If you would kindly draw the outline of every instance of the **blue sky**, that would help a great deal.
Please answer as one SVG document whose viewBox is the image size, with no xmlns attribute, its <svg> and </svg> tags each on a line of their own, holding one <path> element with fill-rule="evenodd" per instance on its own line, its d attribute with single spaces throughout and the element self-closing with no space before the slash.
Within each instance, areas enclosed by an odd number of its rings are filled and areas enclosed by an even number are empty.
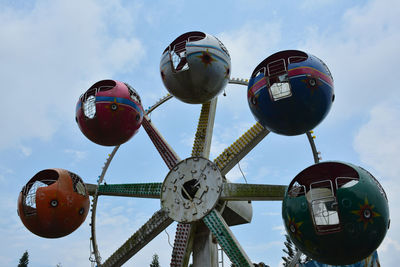
<svg viewBox="0 0 400 267">
<path fill-rule="evenodd" d="M 30 266 L 89 266 L 89 219 L 74 233 L 62 239 L 50 240 L 37 237 L 24 228 L 16 213 L 18 194 L 24 184 L 40 170 L 55 167 L 68 169 L 80 175 L 86 182 L 95 183 L 105 160 L 113 148 L 94 145 L 81 134 L 74 120 L 75 106 L 79 96 L 96 81 L 109 78 L 129 82 L 141 96 L 145 107 L 150 106 L 167 93 L 159 76 L 159 62 L 162 52 L 177 36 L 188 31 L 199 30 L 217 36 L 226 46 L 232 56 L 232 77 L 248 78 L 257 64 L 269 55 L 284 49 L 299 49 L 315 55 L 325 61 L 334 76 L 336 99 L 328 117 L 315 129 L 317 146 L 324 160 L 341 160 L 364 166 L 377 177 L 388 194 L 392 225 L 378 252 L 382 266 L 395 266 L 400 260 L 399 184 L 397 180 L 400 174 L 400 97 L 396 72 L 400 56 L 398 45 L 400 41 L 400 2 L 394 0 L 348 1 L 258 1 L 254 0 L 218 1 L 62 1 L 20 1 L 0 0 L 0 76 L 3 101 L 0 107 L 0 122 L 2 126 L 0 142 L 0 266 L 15 266 L 26 249 L 30 255 Z M 296 174 L 314 162 L 305 136 L 288 137 L 269 134 L 240 164 L 249 183 L 288 184 Z M 104 260 L 159 208 L 159 201 L 104 197 L 100 199 L 98 214 L 98 238 L 101 254 Z M 280 202 L 253 202 L 254 216 L 251 224 L 233 227 L 236 237 L 254 262 L 262 261 L 274 267 L 280 266 L 284 237 Z M 162 182 L 168 170 L 142 128 L 138 134 L 121 148 L 111 165 L 106 179 L 107 183 Z M 247 105 L 245 86 L 227 85 L 227 97 L 219 96 L 211 155 L 213 159 L 255 122 Z M 201 105 L 184 104 L 174 98 L 152 113 L 151 119 L 182 159 L 189 156 Z M 130 261 L 126 266 L 148 266 L 154 252 L 159 255 L 162 266 L 168 266 L 171 252 L 167 235 L 164 231 Z M 227 176 L 232 181 L 245 182 L 236 166 Z M 167 229 L 172 244 L 175 229 L 173 225 Z"/>
</svg>

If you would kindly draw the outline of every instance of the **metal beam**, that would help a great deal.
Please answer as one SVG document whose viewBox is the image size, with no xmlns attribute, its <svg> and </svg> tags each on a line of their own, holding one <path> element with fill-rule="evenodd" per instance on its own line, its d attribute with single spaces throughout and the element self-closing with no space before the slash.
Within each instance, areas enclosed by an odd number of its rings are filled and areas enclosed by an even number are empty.
<svg viewBox="0 0 400 267">
<path fill-rule="evenodd" d="M 146 110 L 145 113 L 147 115 L 151 113 L 153 111 L 159 106 L 167 101 L 173 97 L 171 94 L 168 94 L 162 98 L 153 105 L 154 106 L 148 107 L 150 108 Z"/>
<path fill-rule="evenodd" d="M 162 210 L 159 210 L 135 233 L 117 250 L 100 266 L 105 267 L 113 267 L 120 266 L 130 259 L 134 255 L 171 224 L 173 220 L 169 218 L 166 212 Z"/>
<path fill-rule="evenodd" d="M 93 198 L 91 206 L 91 224 L 90 222 L 91 230 L 91 240 L 93 251 L 91 251 L 91 255 L 89 259 L 93 262 L 92 256 L 94 256 L 94 262 L 95 260 L 98 265 L 100 265 L 101 261 L 100 253 L 98 249 L 96 234 L 96 214 L 98 197 L 97 192 L 97 187 L 103 182 L 105 175 L 112 160 L 114 156 L 118 150 L 120 146 L 118 145 L 119 146 L 115 146 L 110 154 L 108 154 L 108 157 L 102 169 L 101 175 L 100 175 L 98 180 L 97 181 L 97 185 L 91 185 L 87 187 L 89 194 L 92 193 Z"/>
<path fill-rule="evenodd" d="M 147 116 L 144 116 L 142 123 L 143 126 L 148 135 L 158 151 L 164 161 L 170 170 L 171 169 L 180 161 L 179 157 L 176 153 L 162 136 Z"/>
<path fill-rule="evenodd" d="M 218 157 L 214 159 L 214 163 L 219 167 L 222 175 L 224 176 L 245 156 L 270 132 L 257 122 L 256 124 L 247 131 L 231 145 L 221 153 Z"/>
<path fill-rule="evenodd" d="M 313 155 L 314 161 L 315 163 L 319 163 L 320 159 L 319 154 L 316 148 L 316 146 L 314 140 L 315 136 L 312 136 L 311 131 L 307 132 L 306 131 L 306 135 L 310 144 Z"/>
<path fill-rule="evenodd" d="M 230 80 L 229 78 L 229 83 L 232 84 L 236 84 L 243 85 L 247 86 L 248 84 L 248 79 L 232 78 Z"/>
<path fill-rule="evenodd" d="M 98 186 L 98 195 L 119 196 L 130 197 L 149 198 L 153 198 L 160 199 L 162 183 L 137 183 L 135 184 L 104 184 Z M 97 185 L 91 184 L 86 184 L 88 189 L 89 195 L 94 195 Z"/>
<path fill-rule="evenodd" d="M 210 230 L 203 221 L 196 222 L 195 240 L 193 246 L 193 266 L 204 267 L 218 267 L 218 250 L 216 241 L 212 234 Z"/>
<path fill-rule="evenodd" d="M 201 157 L 208 158 L 210 153 L 210 149 L 215 116 L 217 100 L 215 97 L 213 100 L 202 105 L 192 151 L 192 157 Z M 193 240 L 196 239 L 196 247 L 205 240 L 205 233 L 200 233 L 198 228 L 195 234 L 196 224 L 186 224 L 178 223 L 175 238 L 171 261 L 171 267 L 178 267 L 187 266 L 190 254 L 193 248 Z M 198 249 L 193 252 L 193 258 L 202 262 L 201 258 L 205 255 L 199 255 L 200 251 Z M 208 246 L 206 243 L 202 245 Z M 208 266 L 203 263 L 203 266 Z M 210 255 L 206 254 L 208 258 Z M 209 233 L 208 229 L 205 230 Z"/>
<path fill-rule="evenodd" d="M 200 115 L 198 125 L 192 150 L 192 156 L 208 158 L 210 153 L 210 149 L 212 137 L 217 101 L 217 96 L 213 100 L 207 103 L 203 104 Z"/>
<path fill-rule="evenodd" d="M 97 186 L 99 185 L 95 184 L 91 184 L 87 183 L 85 184 L 89 195 L 92 196 L 94 196 L 96 192 Z"/>
<path fill-rule="evenodd" d="M 251 261 L 238 242 L 227 224 L 219 213 L 214 208 L 207 216 L 202 219 L 206 225 L 210 230 L 227 256 L 228 256 L 230 260 L 235 266 L 246 267 L 252 267 L 253 265 Z"/>
<path fill-rule="evenodd" d="M 228 183 L 223 183 L 223 190 L 220 199 L 227 201 L 233 201 L 256 200 L 279 201 L 283 200 L 287 186 L 281 185 L 250 184 Z"/>
<path fill-rule="evenodd" d="M 178 223 L 177 226 L 172 254 L 171 260 L 170 267 L 178 267 L 187 266 L 189 261 L 190 255 L 192 251 L 194 236 L 195 236 L 196 224 L 188 224 Z"/>
<path fill-rule="evenodd" d="M 301 256 L 302 256 L 302 253 L 299 249 L 296 254 L 294 256 L 292 260 L 289 264 L 288 267 L 295 267 L 296 265 L 299 261 Z"/>
</svg>

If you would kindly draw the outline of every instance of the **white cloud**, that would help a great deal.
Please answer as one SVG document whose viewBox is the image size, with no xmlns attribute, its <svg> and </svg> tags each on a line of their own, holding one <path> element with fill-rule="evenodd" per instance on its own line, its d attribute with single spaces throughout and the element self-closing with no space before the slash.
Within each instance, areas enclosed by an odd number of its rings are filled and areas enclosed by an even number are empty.
<svg viewBox="0 0 400 267">
<path fill-rule="evenodd" d="M 379 250 L 382 266 L 392 266 L 400 260 L 398 256 L 397 243 L 391 240 L 400 240 L 399 215 L 400 211 L 397 204 L 400 200 L 398 194 L 400 187 L 397 182 L 400 172 L 398 152 L 400 148 L 400 102 L 397 85 L 396 75 L 397 63 L 400 59 L 397 46 L 400 41 L 400 32 L 398 28 L 400 19 L 396 12 L 400 7 L 400 2 L 387 0 L 388 1 L 370 1 L 363 6 L 357 6 L 345 12 L 342 18 L 342 28 L 335 32 L 325 32 L 318 27 L 309 28 L 307 33 L 308 39 L 302 46 L 308 51 L 324 60 L 331 70 L 335 79 L 336 100 L 333 106 L 333 110 L 327 120 L 332 122 L 355 117 L 370 111 L 370 117 L 359 129 L 354 138 L 353 147 L 358 154 L 363 165 L 379 179 L 385 189 L 388 196 L 391 221 L 391 225 L 386 238 Z"/>
<path fill-rule="evenodd" d="M 322 7 L 326 7 L 331 5 L 337 2 L 333 0 L 304 0 L 303 2 L 302 0 L 300 5 L 302 9 L 311 10 L 309 9 L 314 10 Z"/>
<path fill-rule="evenodd" d="M 336 100 L 328 120 L 334 118 L 347 119 L 368 109 L 386 99 L 394 97 L 398 94 L 396 69 L 400 58 L 397 45 L 400 41 L 400 32 L 398 28 L 400 18 L 395 10 L 399 10 L 400 6 L 399 1 L 384 0 L 386 1 L 369 1 L 365 6 L 353 8 L 344 13 L 340 29 L 335 28 L 335 32 L 329 31 L 325 28 L 311 27 L 305 35 L 305 41 L 301 47 L 325 61 L 330 69 L 335 80 Z"/>
<path fill-rule="evenodd" d="M 400 111 L 396 69 L 400 58 L 397 45 L 400 41 L 400 32 L 398 27 L 400 19 L 396 12 L 400 7 L 399 1 L 384 0 L 386 1 L 368 1 L 365 5 L 353 7 L 343 14 L 340 30 L 335 27 L 334 31 L 323 29 L 332 29 L 331 27 L 321 28 L 315 26 L 308 29 L 307 39 L 301 47 L 325 61 L 331 70 L 335 80 L 336 99 L 331 112 L 325 122 L 332 123 L 336 126 L 338 121 L 359 118 L 358 123 L 362 123 L 360 116 L 370 112 L 370 117 L 360 127 L 355 135 L 353 142 L 354 149 L 358 154 L 363 165 L 375 175 L 383 185 L 388 196 L 391 221 L 391 226 L 383 243 L 379 249 L 379 256 L 383 266 L 396 266 L 399 260 L 398 244 L 392 240 L 400 240 L 400 211 L 397 204 L 400 200 L 398 194 L 400 187 L 397 180 L 400 173 L 399 159 L 398 152 L 400 148 Z"/>
<path fill-rule="evenodd" d="M 27 157 L 31 155 L 32 153 L 32 149 L 29 147 L 25 147 L 27 146 L 20 145 L 20 149 L 23 155 Z"/>
<path fill-rule="evenodd" d="M 0 35 L 2 39 L 0 46 L 0 55 L 2 62 L 0 67 L 1 91 L 6 100 L 0 107 L 1 120 L 3 129 L 0 149 L 17 144 L 23 140 L 34 138 L 49 139 L 62 125 L 66 121 L 73 121 L 75 104 L 80 94 L 93 83 L 100 79 L 109 78 L 116 72 L 123 73 L 137 66 L 145 53 L 145 49 L 139 40 L 133 36 L 132 30 L 126 30 L 133 28 L 131 16 L 128 11 L 118 12 L 123 9 L 117 0 L 110 4 L 106 1 L 102 4 L 95 1 L 88 1 L 73 4 L 65 1 L 44 1 L 38 0 L 32 9 L 23 12 L 5 7 L 0 10 Z M 112 31 L 121 27 L 126 29 L 118 35 L 118 30 Z"/>
<path fill-rule="evenodd" d="M 362 162 L 368 166 L 371 171 L 380 181 L 388 196 L 391 224 L 385 239 L 378 250 L 382 266 L 391 266 L 400 260 L 399 253 L 400 249 L 400 245 L 397 240 L 400 240 L 400 207 L 396 204 L 400 202 L 400 197 L 398 193 L 400 190 L 400 186 L 398 182 L 398 178 L 400 174 L 399 156 L 400 144 L 400 110 L 398 102 L 387 102 L 387 103 L 375 106 L 371 111 L 369 120 L 361 127 L 354 140 L 354 148 L 358 153 Z"/>
<path fill-rule="evenodd" d="M 287 234 L 284 226 L 282 225 L 277 226 L 273 227 L 273 229 L 271 230 L 278 231 L 279 231 L 280 234 L 283 235 Z"/>
<path fill-rule="evenodd" d="M 217 122 L 214 126 L 214 133 L 212 141 L 211 152 L 211 158 L 216 158 L 227 148 L 241 136 L 250 128 L 254 125 L 247 121 L 242 122 L 238 123 L 234 123 L 234 119 L 233 121 L 232 118 L 226 118 L 221 124 Z M 231 123 L 232 127 L 224 127 L 224 125 L 228 124 Z M 228 120 L 232 120 L 229 123 Z"/>
<path fill-rule="evenodd" d="M 7 177 L 15 173 L 14 172 L 13 170 L 0 165 L 0 182 L 6 182 L 8 180 Z"/>
<path fill-rule="evenodd" d="M 281 34 L 281 23 L 278 21 L 271 23 L 266 23 L 259 21 L 252 21 L 243 25 L 241 28 L 217 34 L 218 38 L 222 41 L 227 48 L 231 56 L 231 63 L 232 67 L 231 74 L 231 78 L 236 78 L 249 79 L 253 71 L 260 62 L 273 53 L 278 51 L 278 47 L 282 39 Z M 228 85 L 226 92 L 229 97 L 220 97 L 218 109 L 229 110 L 232 116 L 237 116 L 249 110 L 247 102 L 247 86 Z"/>
<path fill-rule="evenodd" d="M 85 151 L 76 150 L 72 149 L 65 149 L 64 152 L 69 155 L 73 157 L 74 161 L 74 162 L 78 162 L 83 160 L 87 158 L 87 152 Z"/>
<path fill-rule="evenodd" d="M 257 21 L 247 23 L 237 30 L 227 32 L 223 32 L 217 35 L 227 48 L 231 56 L 232 68 L 232 77 L 249 78 L 252 72 L 256 66 L 270 54 L 272 50 L 276 49 L 281 40 L 281 26 L 279 22 L 269 23 L 261 23 Z"/>
<path fill-rule="evenodd" d="M 393 240 L 393 239 L 388 237 L 388 238 L 385 239 L 380 247 L 380 251 L 382 252 L 386 252 L 391 249 L 389 248 L 395 248 L 393 249 L 400 252 L 400 242 L 397 240 Z"/>
<path fill-rule="evenodd" d="M 221 141 L 221 139 L 216 136 L 215 136 L 212 141 L 212 146 L 211 144 L 210 152 L 211 158 L 215 158 L 219 156 L 230 144 L 225 143 Z"/>
<path fill-rule="evenodd" d="M 362 161 L 371 166 L 372 166 L 382 174 L 392 178 L 398 177 L 400 174 L 400 167 L 398 163 L 400 147 L 400 104 L 396 105 L 386 103 L 374 107 L 370 113 L 370 120 L 362 126 L 355 138 L 354 143 L 355 150 L 359 153 Z"/>
</svg>

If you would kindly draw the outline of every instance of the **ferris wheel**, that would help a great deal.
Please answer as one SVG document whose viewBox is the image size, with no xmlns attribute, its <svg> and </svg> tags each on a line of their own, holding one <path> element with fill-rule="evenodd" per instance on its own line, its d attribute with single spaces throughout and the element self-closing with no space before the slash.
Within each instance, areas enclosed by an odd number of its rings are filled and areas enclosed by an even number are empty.
<svg viewBox="0 0 400 267">
<path fill-rule="evenodd" d="M 254 265 L 229 227 L 250 222 L 252 217 L 251 201 L 283 201 L 282 215 L 287 232 L 297 247 L 304 253 L 315 259 L 332 264 L 348 264 L 364 258 L 373 252 L 383 239 L 389 225 L 389 219 L 386 195 L 379 183 L 370 173 L 359 167 L 341 162 L 319 162 L 319 155 L 315 146 L 311 130 L 326 117 L 334 100 L 333 77 L 324 62 L 311 54 L 296 50 L 281 51 L 268 57 L 255 68 L 250 79 L 230 79 L 230 56 L 225 46 L 214 36 L 200 32 L 188 32 L 175 39 L 163 52 L 160 65 L 160 74 L 169 94 L 147 109 L 143 109 L 139 94 L 129 84 L 112 80 L 99 81 L 89 88 L 79 99 L 76 110 L 76 121 L 84 135 L 97 144 L 115 147 L 108 157 L 96 184 L 85 184 L 79 176 L 64 170 L 52 169 L 39 172 L 27 184 L 20 193 L 18 211 L 25 226 L 35 234 L 45 237 L 62 237 L 74 231 L 85 219 L 89 211 L 89 195 L 93 197 L 90 207 L 91 215 L 91 261 L 100 266 L 121 266 L 175 221 L 177 225 L 170 266 L 187 266 L 191 255 L 194 267 L 218 267 L 217 243 L 235 266 L 249 267 Z M 315 163 L 298 174 L 289 185 L 244 184 L 229 182 L 224 176 L 271 132 L 286 135 L 306 134 L 310 144 Z M 99 197 L 104 195 L 159 199 L 161 208 L 157 211 L 111 255 L 103 261 L 98 248 L 96 233 L 96 213 Z M 156 183 L 109 184 L 103 183 L 108 168 L 120 145 L 129 140 L 142 125 L 169 170 L 163 181 Z M 209 158 L 218 96 L 227 83 L 247 86 L 249 107 L 257 122 L 213 160 Z M 190 157 L 180 158 L 149 118 L 149 114 L 173 97 L 190 104 L 202 104 Z M 358 252 L 348 256 L 347 246 L 363 245 L 368 238 L 369 245 Z M 349 240 L 342 250 L 329 252 L 329 246 Z M 372 228 L 377 235 L 372 238 L 365 233 Z M 353 193 L 366 191 L 366 197 Z M 358 207 L 360 200 L 364 206 Z M 56 192 L 59 197 L 52 197 Z"/>
<path fill-rule="evenodd" d="M 224 176 L 270 132 L 263 127 L 258 122 L 241 136 L 219 156 L 212 161 L 208 160 L 212 135 L 213 120 L 215 115 L 216 100 L 203 104 L 191 156 L 182 161 L 161 135 L 150 120 L 145 115 L 143 126 L 170 170 L 163 183 L 120 184 L 122 185 L 102 184 L 107 169 L 119 146 L 115 147 L 108 157 L 98 181 L 98 185 L 88 185 L 89 194 L 93 195 L 91 223 L 94 260 L 100 265 L 96 234 L 96 212 L 97 200 L 100 195 L 125 196 L 160 199 L 164 209 L 158 211 L 108 259 L 101 266 L 114 266 L 126 261 L 166 228 L 174 221 L 178 222 L 171 262 L 171 266 L 186 266 L 192 251 L 194 262 L 216 261 L 216 244 L 212 237 L 216 238 L 232 262 L 239 266 L 252 263 L 228 227 L 241 223 L 249 223 L 252 215 L 250 200 L 282 200 L 287 186 L 281 185 L 269 185 L 228 183 Z M 215 255 L 201 253 L 201 256 L 197 255 L 193 247 L 201 247 L 205 245 L 212 248 Z M 148 114 L 158 106 L 173 97 L 169 94 L 145 112 Z M 316 160 L 318 156 L 311 134 L 307 132 Z M 229 83 L 248 83 L 243 79 L 232 79 Z"/>
</svg>

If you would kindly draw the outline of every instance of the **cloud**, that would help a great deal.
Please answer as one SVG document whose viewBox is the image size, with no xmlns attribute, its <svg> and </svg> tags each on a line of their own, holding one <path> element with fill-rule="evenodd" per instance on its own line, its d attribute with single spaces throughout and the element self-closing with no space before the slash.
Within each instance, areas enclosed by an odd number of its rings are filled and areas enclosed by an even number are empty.
<svg viewBox="0 0 400 267">
<path fill-rule="evenodd" d="M 75 4 L 63 1 L 46 1 L 38 0 L 32 8 L 23 11 L 3 6 L 0 12 L 0 35 L 2 39 L 0 46 L 0 55 L 2 62 L 0 69 L 0 78 L 2 82 L 1 92 L 5 98 L 0 110 L 3 131 L 0 143 L 0 149 L 16 145 L 22 141 L 37 138 L 44 140 L 51 138 L 58 129 L 66 122 L 73 121 L 75 104 L 80 94 L 93 83 L 97 80 L 111 77 L 115 72 L 124 73 L 138 65 L 145 53 L 145 48 L 130 29 L 132 25 L 131 15 L 128 11 L 118 12 L 123 9 L 119 1 L 99 3 L 91 0 Z M 122 26 L 126 30 L 119 30 Z"/>
<path fill-rule="evenodd" d="M 344 13 L 339 27 L 329 27 L 319 28 L 315 26 L 308 28 L 305 34 L 305 41 L 300 47 L 324 60 L 330 69 L 335 80 L 336 99 L 333 107 L 334 113 L 329 116 L 328 120 L 333 118 L 340 119 L 347 119 L 361 113 L 388 98 L 398 96 L 396 68 L 400 58 L 397 45 L 400 41 L 400 32 L 398 28 L 400 18 L 394 10 L 398 10 L 400 6 L 399 1 L 384 0 L 386 1 L 370 1 L 362 7 L 357 6 L 348 10 Z"/>
<path fill-rule="evenodd" d="M 385 239 L 380 248 L 381 253 L 382 252 L 385 252 L 389 250 L 390 248 L 394 248 L 395 250 L 400 252 L 400 242 L 398 240 L 394 240 L 388 237 L 388 238 Z"/>
<path fill-rule="evenodd" d="M 25 147 L 27 146 L 20 145 L 20 149 L 22 154 L 27 157 L 29 157 L 32 153 L 32 149 L 29 147 Z"/>
<path fill-rule="evenodd" d="M 398 152 L 400 149 L 400 102 L 385 102 L 387 103 L 375 106 L 370 112 L 370 118 L 359 130 L 354 139 L 354 148 L 358 153 L 362 162 L 367 165 L 371 171 L 380 181 L 388 196 L 391 225 L 386 237 L 378 251 L 382 266 L 394 266 L 394 263 L 400 260 L 398 251 L 400 251 L 400 244 L 396 241 L 400 239 L 400 207 L 396 204 L 400 202 L 400 197 L 398 193 L 400 190 L 400 186 L 398 182 L 398 178 L 400 174 L 400 168 L 398 160 Z"/>
<path fill-rule="evenodd" d="M 72 157 L 74 162 L 79 162 L 87 158 L 87 151 L 83 151 L 71 149 L 65 149 L 64 152 Z"/>
<path fill-rule="evenodd" d="M 302 9 L 311 10 L 309 9 L 313 10 L 329 6 L 337 2 L 333 0 L 322 0 L 324 1 L 318 0 L 305 0 L 301 2 L 300 5 Z"/>
<path fill-rule="evenodd" d="M 253 21 L 247 23 L 238 29 L 221 33 L 217 35 L 227 48 L 231 56 L 232 66 L 232 73 L 233 77 L 248 78 L 250 77 L 251 73 L 258 64 L 269 55 L 270 51 L 276 49 L 281 40 L 281 27 L 279 22 L 269 23 L 260 23 L 260 21 Z"/>
<path fill-rule="evenodd" d="M 272 228 L 272 230 L 276 231 L 280 231 L 278 232 L 282 235 L 288 234 L 287 233 L 284 226 L 282 225 L 278 225 L 280 226 L 276 226 Z"/>
<path fill-rule="evenodd" d="M 355 137 L 354 144 L 355 149 L 359 154 L 362 161 L 378 170 L 380 174 L 393 178 L 400 176 L 400 168 L 398 164 L 398 159 L 400 148 L 400 102 L 396 104 L 385 103 L 375 106 L 370 112 L 370 118 L 368 122 L 361 127 L 358 133 Z"/>
<path fill-rule="evenodd" d="M 385 240 L 379 249 L 380 258 L 383 266 L 395 266 L 400 259 L 398 255 L 397 244 L 391 240 L 400 240 L 399 214 L 400 210 L 396 204 L 400 201 L 398 194 L 400 187 L 397 180 L 400 173 L 400 168 L 398 162 L 398 152 L 400 148 L 400 102 L 397 85 L 396 75 L 397 63 L 400 59 L 397 46 L 400 41 L 400 32 L 397 25 L 400 23 L 400 19 L 394 10 L 400 9 L 400 2 L 387 0 L 385 1 L 370 1 L 362 6 L 357 6 L 347 10 L 341 18 L 341 27 L 337 29 L 310 27 L 306 35 L 308 39 L 301 46 L 325 61 L 329 67 L 335 79 L 336 100 L 333 106 L 333 110 L 327 120 L 336 123 L 345 120 L 359 118 L 369 111 L 369 118 L 364 122 L 359 119 L 355 125 L 360 125 L 354 134 L 353 147 L 358 154 L 362 164 L 378 178 L 388 195 L 391 220 L 391 227 L 388 232 Z"/>
<path fill-rule="evenodd" d="M 281 23 L 278 21 L 271 23 L 266 23 L 263 21 L 258 21 L 254 20 L 246 23 L 238 29 L 219 33 L 217 36 L 224 44 L 228 50 L 231 56 L 232 73 L 230 78 L 236 78 L 249 79 L 256 66 L 269 55 L 277 51 L 282 38 L 281 33 Z M 229 110 L 232 116 L 238 116 L 248 111 L 247 96 L 247 86 L 229 85 L 226 90 L 229 97 L 219 97 L 219 109 L 225 110 Z"/>
<path fill-rule="evenodd" d="M 246 175 L 247 170 L 248 166 L 248 159 L 246 158 L 244 158 L 234 166 L 231 170 L 226 176 L 226 177 L 230 182 L 243 183 L 252 182 L 247 180 L 248 179 Z"/>
<path fill-rule="evenodd" d="M 254 125 L 250 122 L 246 121 L 237 123 L 234 118 L 226 118 L 220 123 L 216 122 L 214 126 L 214 131 L 211 148 L 211 158 L 216 158 L 227 148 L 241 136 L 250 128 Z M 233 125 L 229 127 L 223 127 L 227 125 Z"/>
<path fill-rule="evenodd" d="M 261 215 L 268 216 L 279 216 L 282 214 L 278 212 L 262 212 Z"/>
<path fill-rule="evenodd" d="M 1 183 L 6 182 L 8 181 L 7 177 L 9 177 L 9 176 L 14 174 L 14 170 L 7 168 L 1 165 L 0 166 L 0 181 Z"/>
</svg>

